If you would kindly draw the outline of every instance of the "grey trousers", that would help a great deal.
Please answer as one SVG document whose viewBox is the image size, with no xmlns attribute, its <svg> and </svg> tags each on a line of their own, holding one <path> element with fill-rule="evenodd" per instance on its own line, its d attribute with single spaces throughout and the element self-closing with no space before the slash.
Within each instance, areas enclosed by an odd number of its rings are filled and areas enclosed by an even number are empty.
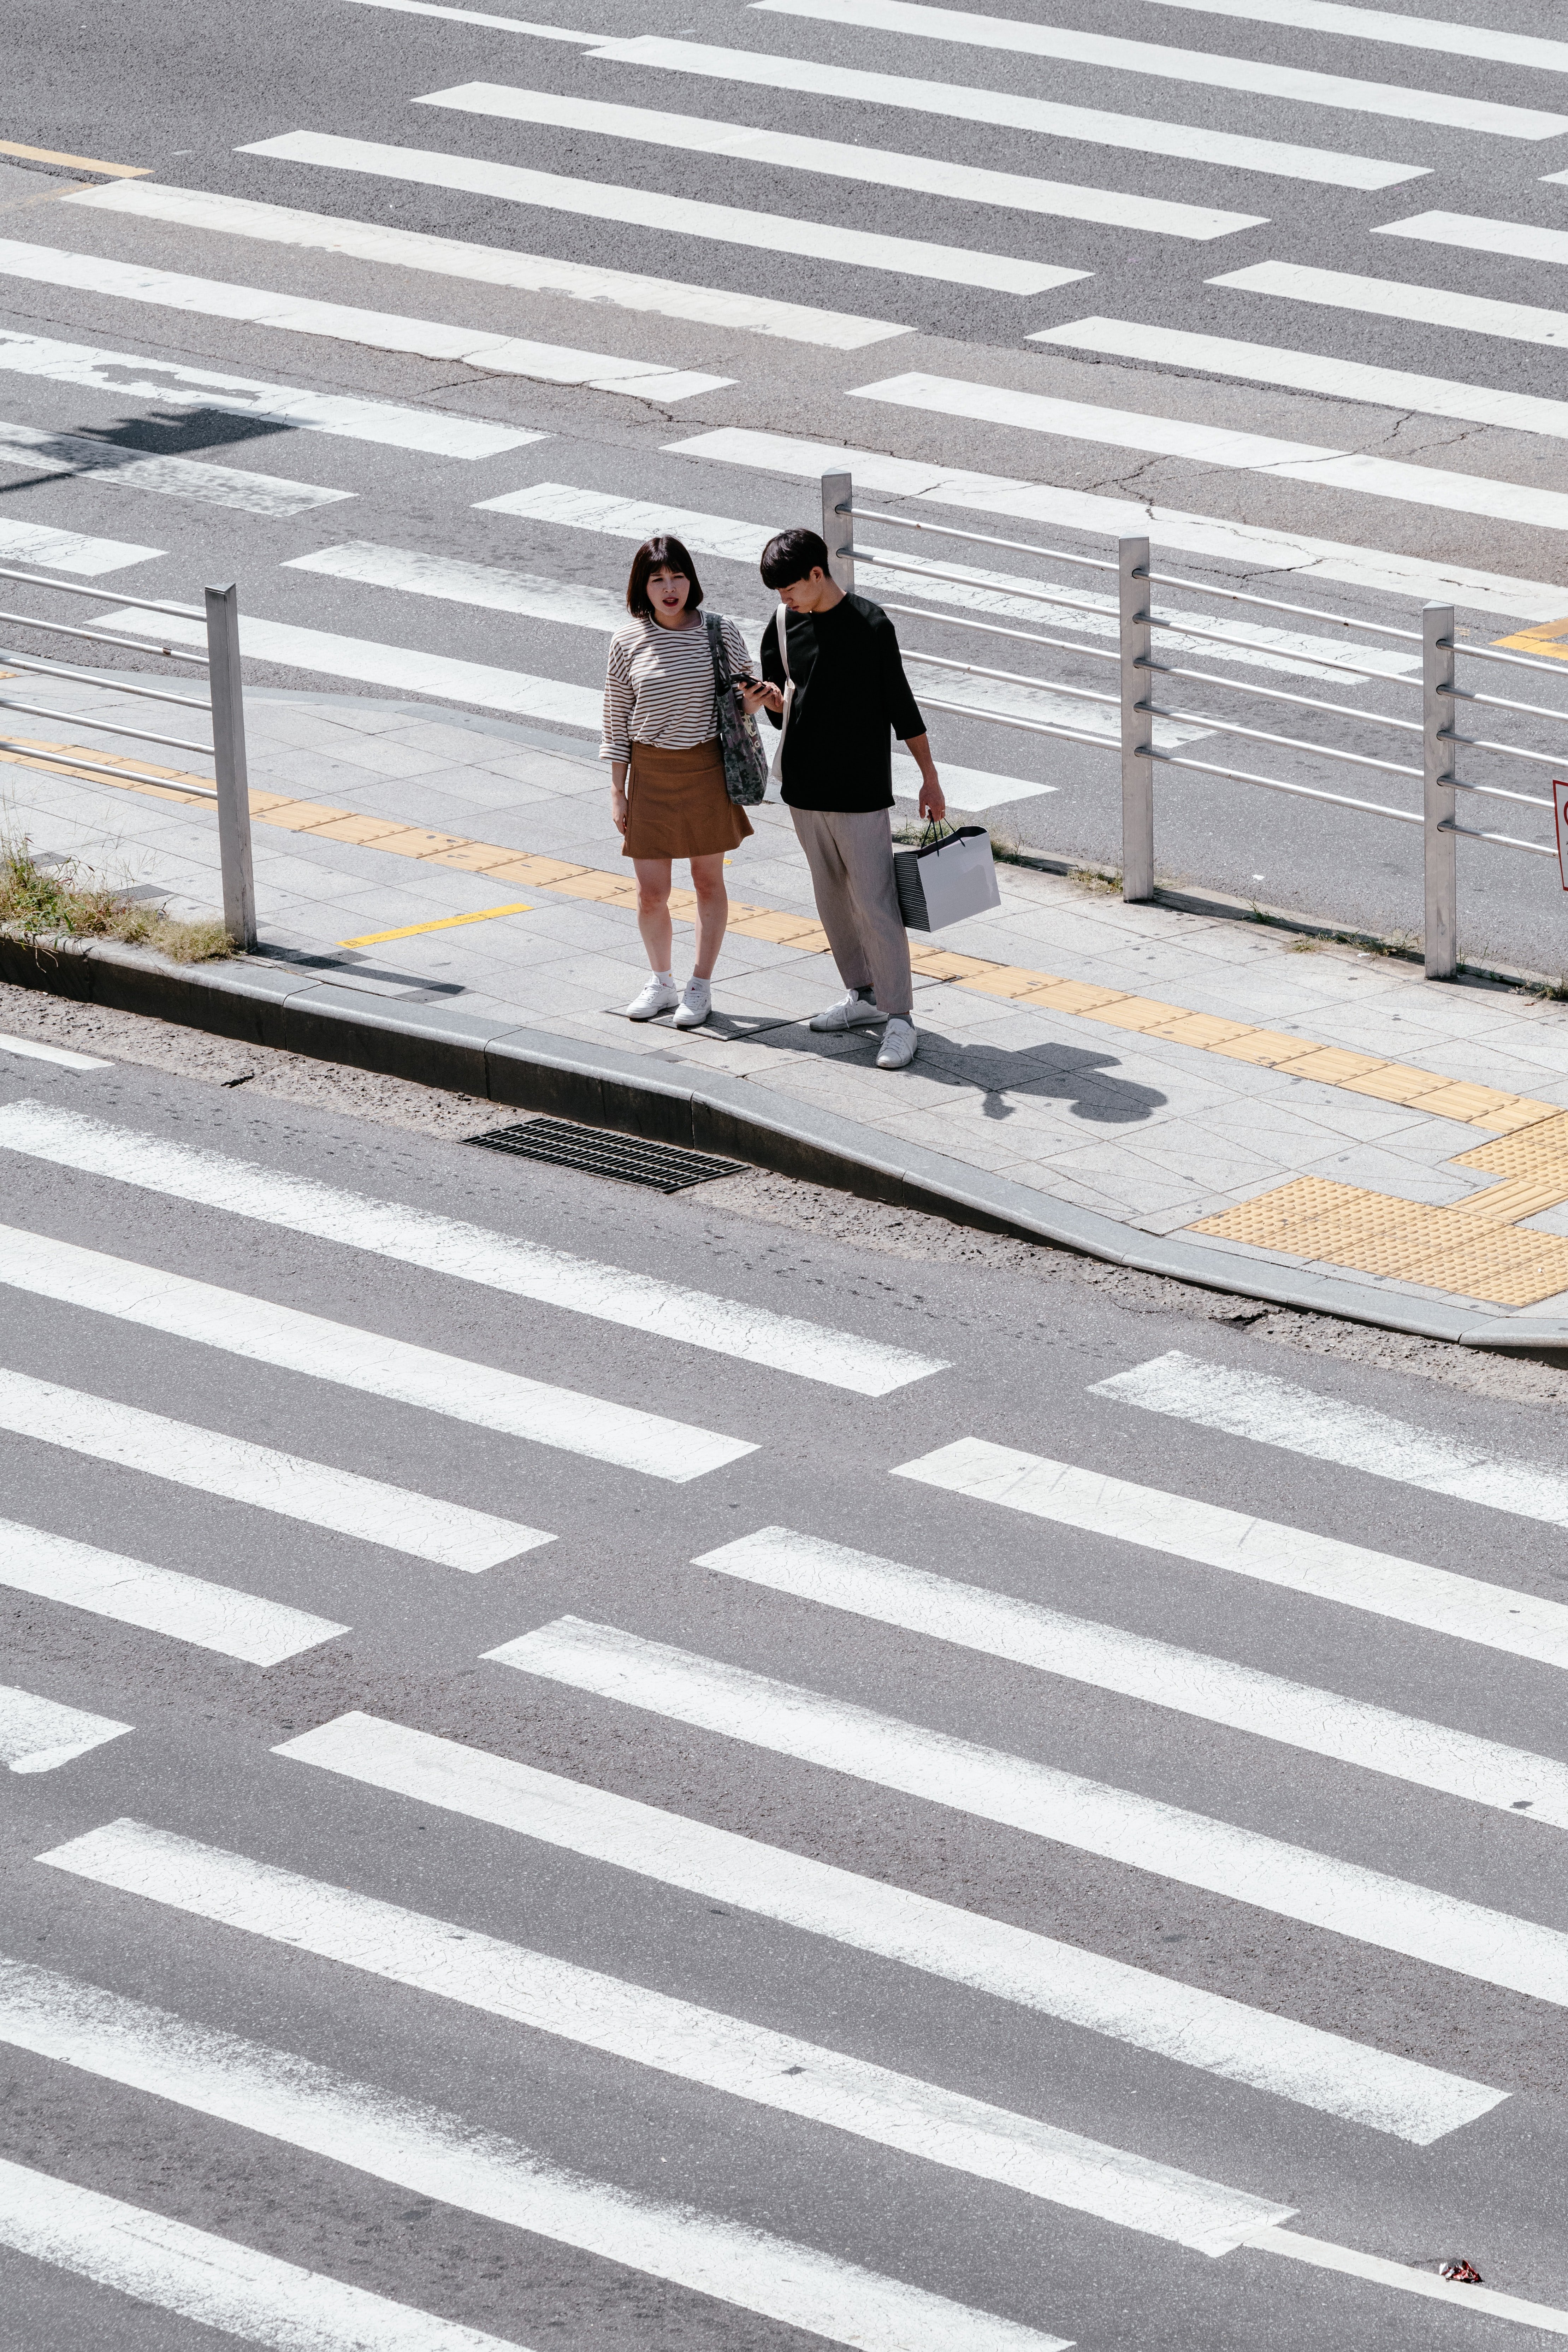
<svg viewBox="0 0 1568 2352">
<path fill-rule="evenodd" d="M 889 810 L 849 813 L 821 812 L 792 807 L 791 816 L 810 867 L 817 911 L 840 975 L 849 990 L 873 986 L 878 1008 L 887 1016 L 909 1018 L 912 1009 L 912 985 L 907 933 L 899 909 L 894 874 Z"/>
</svg>

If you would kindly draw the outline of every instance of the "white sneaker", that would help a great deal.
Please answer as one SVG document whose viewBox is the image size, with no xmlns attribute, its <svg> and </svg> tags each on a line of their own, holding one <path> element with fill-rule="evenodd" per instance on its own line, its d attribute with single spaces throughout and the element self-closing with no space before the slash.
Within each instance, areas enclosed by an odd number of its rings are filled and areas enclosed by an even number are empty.
<svg viewBox="0 0 1568 2352">
<path fill-rule="evenodd" d="M 912 1021 L 907 1017 L 894 1016 L 889 1020 L 876 1065 L 880 1069 L 897 1069 L 908 1066 L 914 1060 L 918 1048 L 918 1035 Z"/>
<path fill-rule="evenodd" d="M 677 1006 L 682 1000 L 672 982 L 663 980 L 652 975 L 639 993 L 625 1010 L 626 1017 L 634 1021 L 647 1021 Z"/>
<path fill-rule="evenodd" d="M 842 998 L 811 1019 L 809 1025 L 813 1032 L 844 1032 L 858 1026 L 879 1024 L 885 1019 L 874 1001 L 861 996 L 852 989 Z"/>
<path fill-rule="evenodd" d="M 673 1026 L 679 1029 L 692 1029 L 708 1022 L 711 1009 L 711 989 L 710 981 L 694 976 L 687 982 L 674 1017 Z"/>
</svg>

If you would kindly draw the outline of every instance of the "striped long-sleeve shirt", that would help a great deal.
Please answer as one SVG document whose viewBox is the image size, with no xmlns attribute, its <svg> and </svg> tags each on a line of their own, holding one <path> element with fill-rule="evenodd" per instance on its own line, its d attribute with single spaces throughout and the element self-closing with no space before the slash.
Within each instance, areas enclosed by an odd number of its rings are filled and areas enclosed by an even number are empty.
<svg viewBox="0 0 1568 2352">
<path fill-rule="evenodd" d="M 608 653 L 600 759 L 627 761 L 634 742 L 670 751 L 689 750 L 713 739 L 717 730 L 714 670 L 706 629 L 701 620 L 670 630 L 654 620 L 632 618 L 613 636 Z M 720 622 L 731 671 L 737 677 L 755 674 L 747 647 L 735 625 L 727 619 Z"/>
</svg>

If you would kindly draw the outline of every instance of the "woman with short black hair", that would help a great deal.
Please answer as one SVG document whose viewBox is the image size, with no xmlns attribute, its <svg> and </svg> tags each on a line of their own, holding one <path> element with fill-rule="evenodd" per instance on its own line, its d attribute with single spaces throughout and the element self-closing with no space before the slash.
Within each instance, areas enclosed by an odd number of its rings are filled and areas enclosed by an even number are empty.
<svg viewBox="0 0 1568 2352">
<path fill-rule="evenodd" d="M 728 919 L 723 860 L 753 830 L 743 810 L 729 799 L 718 729 L 715 661 L 700 609 L 704 595 L 691 558 L 678 538 L 665 534 L 646 541 L 634 557 L 626 593 L 630 618 L 610 641 L 600 757 L 612 762 L 612 815 L 637 878 L 637 922 L 653 976 L 626 1010 L 629 1018 L 645 1021 L 672 1009 L 678 1027 L 697 1027 L 710 1017 L 711 977 Z M 672 930 L 668 905 L 673 859 L 689 860 L 697 907 L 697 950 L 692 978 L 678 992 L 671 971 Z M 753 713 L 765 699 L 743 640 L 732 621 L 717 622 L 731 674 L 742 682 L 743 707 Z"/>
</svg>

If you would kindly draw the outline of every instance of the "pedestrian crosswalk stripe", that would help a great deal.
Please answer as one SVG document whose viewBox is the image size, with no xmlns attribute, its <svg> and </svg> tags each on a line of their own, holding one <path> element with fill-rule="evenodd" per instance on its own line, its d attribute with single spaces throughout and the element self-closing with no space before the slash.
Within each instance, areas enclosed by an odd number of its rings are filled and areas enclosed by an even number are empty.
<svg viewBox="0 0 1568 2352">
<path fill-rule="evenodd" d="M 565 1615 L 485 1654 L 497 1662 L 829 1770 L 942 1805 L 1489 1984 L 1568 2007 L 1568 1934 L 1147 1796 L 973 1743 L 616 1629 Z"/>
<path fill-rule="evenodd" d="M 624 625 L 627 616 L 624 597 L 604 588 L 416 551 L 356 541 L 287 560 L 283 567 L 407 593 L 416 593 L 609 634 Z"/>
<path fill-rule="evenodd" d="M 721 387 L 733 380 L 458 326 L 163 270 L 0 238 L 0 276 L 141 301 L 189 313 L 243 321 L 279 331 L 472 365 L 478 371 L 672 402 Z"/>
<path fill-rule="evenodd" d="M 1205 1362 L 1176 1350 L 1093 1384 L 1089 1392 L 1446 1496 L 1560 1527 L 1568 1527 L 1568 1475 L 1548 1465 L 1499 1454 L 1479 1442 L 1455 1441 L 1368 1407 L 1352 1404 L 1274 1375 Z"/>
<path fill-rule="evenodd" d="M 1568 1763 L 1301 1683 L 775 1526 L 700 1555 L 693 1564 L 972 1650 L 1500 1811 L 1527 1811 L 1535 1821 L 1568 1829 Z"/>
<path fill-rule="evenodd" d="M 751 5 L 764 13 L 828 21 L 873 32 L 918 36 L 1189 83 L 1215 91 L 1248 92 L 1300 103 L 1530 141 L 1553 139 L 1568 130 L 1568 116 L 1447 93 L 1300 68 L 1228 54 L 1118 38 L 1023 19 L 900 0 L 751 0 Z"/>
<path fill-rule="evenodd" d="M 1045 2200 L 1214 2255 L 1232 2251 L 1252 2230 L 1290 2218 L 1291 2209 L 888 2067 L 513 1943 L 124 1818 L 40 1854 L 39 1862 L 95 1883 L 412 1987 L 605 2053 Z"/>
<path fill-rule="evenodd" d="M 688 198 L 643 186 L 600 183 L 474 157 L 310 132 L 293 132 L 254 143 L 239 152 L 333 169 L 361 172 L 403 183 L 452 188 L 521 204 L 763 251 L 795 253 L 826 261 L 1026 296 L 1038 293 L 1089 275 L 1087 271 L 1043 262 Z"/>
<path fill-rule="evenodd" d="M 636 312 L 676 318 L 730 332 L 752 333 L 826 348 L 854 350 L 913 331 L 901 323 L 679 281 L 203 191 L 139 182 L 90 190 L 62 201 L 231 235 L 530 292 L 542 292 Z M 100 196 L 113 196 L 129 187 L 138 201 L 97 205 Z"/>
<path fill-rule="evenodd" d="M 986 1916 L 468 1746 L 356 1711 L 278 1746 L 275 1754 L 493 1826 L 931 1975 L 1212 2074 L 1426 2146 L 1493 2108 L 1506 2095 L 1469 2080 Z"/>
<path fill-rule="evenodd" d="M 1229 289 L 1455 331 L 1555 347 L 1568 347 L 1568 311 L 1454 291 L 1445 289 L 1271 260 L 1214 278 L 1206 282 Z M 1527 395 L 1501 394 L 1506 400 L 1523 401 Z"/>
<path fill-rule="evenodd" d="M 798 90 L 847 102 L 897 107 L 952 121 L 976 121 L 1149 155 L 1157 154 L 1333 185 L 1375 190 L 1429 174 L 1430 166 L 1390 163 L 1333 149 L 1312 147 L 1058 102 L 1017 92 L 926 80 L 782 55 L 776 48 L 746 51 L 647 35 L 597 45 L 590 51 L 593 60 L 672 70 L 780 89 Z"/>
<path fill-rule="evenodd" d="M 1300 582 L 1314 578 L 1412 598 L 1459 604 L 1472 610 L 1554 620 L 1563 613 L 1563 588 L 1549 582 L 1526 580 L 1161 506 L 858 448 L 746 428 L 719 427 L 664 445 L 664 452 L 815 482 L 826 471 L 852 470 L 857 488 L 1034 523 L 1045 522 L 1101 537 L 1147 536 L 1153 545 L 1240 562 L 1255 571 L 1290 571 Z"/>
<path fill-rule="evenodd" d="M 0 2158 L 0 2244 L 163 2312 L 282 2352 L 523 2352 L 514 2344 L 286 2261 L 68 2180 Z"/>
<path fill-rule="evenodd" d="M 352 4 L 484 26 L 489 27 L 581 45 L 592 43 L 598 37 L 537 23 L 459 6 L 438 5 L 437 0 L 352 0 Z"/>
<path fill-rule="evenodd" d="M 0 1522 L 0 1587 L 58 1601 L 266 1668 L 348 1632 L 348 1627 L 297 1609 L 6 1519 Z"/>
<path fill-rule="evenodd" d="M 353 492 L 174 455 L 142 454 L 118 449 L 90 436 L 55 433 L 0 419 L 0 466 L 22 467 L 31 477 L 74 476 L 139 492 L 170 496 L 275 519 L 287 519 L 353 496 Z"/>
<path fill-rule="evenodd" d="M 688 1483 L 758 1449 L 753 1444 L 340 1322 L 13 1227 L 0 1227 L 0 1284 L 202 1345 L 533 1443 L 677 1483 Z"/>
<path fill-rule="evenodd" d="M 88 1070 L 112 1067 L 111 1063 L 100 1057 L 91 1056 L 32 1039 L 0 1034 L 0 1051 L 25 1059 L 34 1059 L 70 1069 Z"/>
<path fill-rule="evenodd" d="M 0 1761 L 15 1773 L 30 1774 L 54 1769 L 132 1730 L 130 1725 L 77 1709 L 15 1686 L 0 1685 Z"/>
<path fill-rule="evenodd" d="M 1092 316 L 1035 333 L 1027 340 L 1259 383 L 1348 400 L 1363 400 L 1392 407 L 1568 439 L 1568 402 L 1363 363 L 1331 355 L 1124 320 Z"/>
<path fill-rule="evenodd" d="M 319 673 L 554 722 L 598 736 L 602 723 L 602 694 L 599 690 L 405 646 L 260 619 L 242 611 L 239 625 L 242 654 L 310 673 Z M 125 607 L 98 614 L 99 624 L 163 643 L 205 645 L 205 623 L 194 611 L 188 620 L 171 615 L 153 616 Z"/>
<path fill-rule="evenodd" d="M 475 82 L 433 93 L 415 102 L 497 118 L 568 128 L 595 135 L 655 144 L 694 154 L 715 154 L 771 167 L 1064 218 L 1207 241 L 1265 224 L 1263 217 L 1055 181 L 895 151 L 506 85 Z"/>
<path fill-rule="evenodd" d="M 1568 530 L 1568 495 L 1536 487 L 1248 433 L 1224 426 L 1031 393 L 984 383 L 914 373 L 851 389 L 849 395 L 930 414 L 961 416 L 1087 443 L 1099 443 L 1353 493 L 1558 530 Z"/>
<path fill-rule="evenodd" d="M 0 371 L 129 396 L 271 421 L 330 436 L 471 460 L 490 457 L 549 436 L 537 431 L 502 426 L 460 416 L 334 394 L 323 394 L 15 331 L 0 331 Z"/>
<path fill-rule="evenodd" d="M 1568 231 L 1503 220 L 1436 210 L 1379 226 L 1374 233 L 1510 257 L 1541 261 L 1558 266 L 1568 265 Z"/>
<path fill-rule="evenodd" d="M 1463 57 L 1568 73 L 1568 42 L 1443 18 L 1436 19 L 1331 0 L 1154 0 L 1154 4 L 1255 23 L 1408 47 L 1443 57 Z"/>
<path fill-rule="evenodd" d="M 80 577 L 98 577 L 155 559 L 165 551 L 157 548 L 78 533 L 66 530 L 0 517 L 0 560 L 30 563 Z"/>
<path fill-rule="evenodd" d="M 1050 628 L 1110 640 L 1120 636 L 1117 600 L 1079 586 L 978 568 L 942 555 L 932 559 L 928 575 L 907 568 L 921 562 L 905 549 L 897 551 L 898 571 L 889 567 L 896 551 L 867 547 L 857 530 L 857 580 L 862 591 L 1032 621 Z M 755 565 L 774 527 L 547 481 L 476 503 L 479 510 L 511 514 L 549 524 L 593 531 L 637 544 L 658 530 L 673 530 L 692 551 Z M 1216 647 L 1211 641 L 1173 631 L 1163 640 L 1174 648 L 1234 667 L 1258 667 L 1329 680 L 1354 691 L 1354 682 L 1327 664 L 1349 659 L 1391 677 L 1405 677 L 1420 665 L 1418 657 L 1392 648 L 1227 618 L 1226 632 L 1247 643 Z M 1021 593 L 1037 587 L 1072 596 L 1072 606 L 1058 611 Z M 943 764 L 944 790 L 955 771 Z M 885 551 L 889 566 L 877 561 Z"/>
<path fill-rule="evenodd" d="M 892 1474 L 1106 1537 L 1558 1668 L 1568 1668 L 1568 1605 L 1495 1584 L 985 1441 L 966 1437 L 896 1468 Z"/>
<path fill-rule="evenodd" d="M 863 2352 L 1068 2352 L 1068 2341 L 956 2302 L 763 2230 L 574 2172 L 512 2138 L 428 2105 L 389 2093 L 306 2059 L 27 1964 L 0 1960 L 0 2040 L 100 2080 L 112 2081 L 481 2218 L 539 2235 Z"/>
<path fill-rule="evenodd" d="M 871 1396 L 880 1396 L 949 1368 L 942 1360 L 541 1245 L 460 1220 L 342 1190 L 219 1154 L 201 1150 L 35 1102 L 0 1105 L 0 1147 L 184 1201 L 383 1255 L 393 1260 Z"/>
<path fill-rule="evenodd" d="M 134 1407 L 0 1369 L 0 1429 L 465 1572 L 479 1573 L 555 1539 L 544 1531 Z"/>
</svg>

